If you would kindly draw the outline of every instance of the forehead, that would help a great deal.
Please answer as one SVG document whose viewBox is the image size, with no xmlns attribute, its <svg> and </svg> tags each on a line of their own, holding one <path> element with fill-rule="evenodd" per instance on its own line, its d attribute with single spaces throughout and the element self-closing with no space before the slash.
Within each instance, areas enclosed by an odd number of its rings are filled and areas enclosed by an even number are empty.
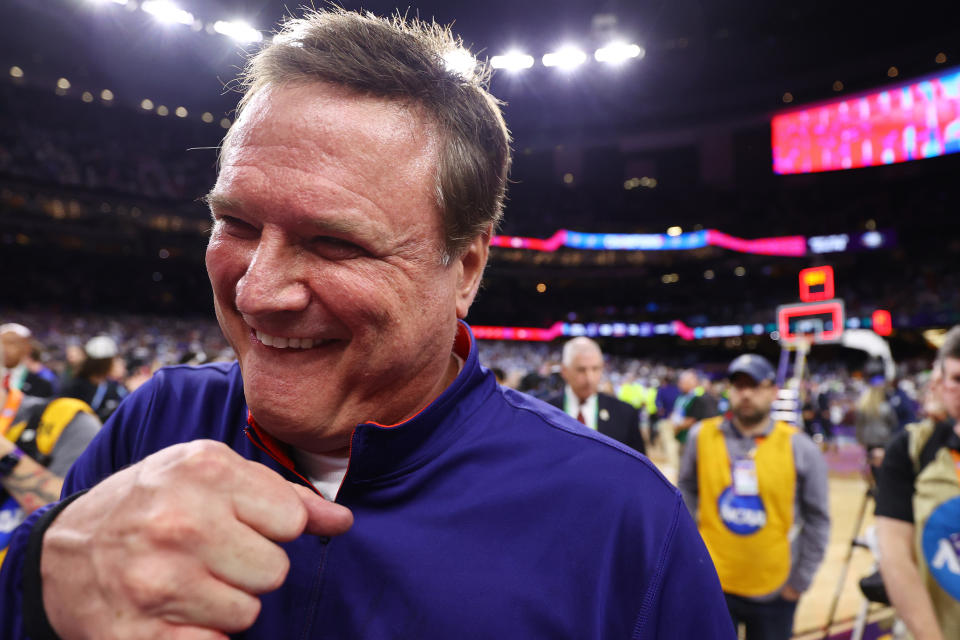
<svg viewBox="0 0 960 640">
<path fill-rule="evenodd" d="M 273 211 L 321 210 L 349 206 L 387 211 L 405 205 L 415 206 L 423 214 L 436 213 L 435 180 L 439 146 L 436 128 L 420 109 L 395 101 L 359 95 L 342 88 L 321 83 L 264 87 L 251 98 L 224 142 L 220 174 L 213 194 L 248 209 L 268 208 Z"/>
<path fill-rule="evenodd" d="M 739 386 L 741 387 L 746 386 L 748 387 L 759 386 L 760 383 L 751 376 L 743 372 L 739 372 L 732 375 L 729 379 L 731 385 L 735 388 Z"/>
<path fill-rule="evenodd" d="M 586 367 L 603 366 L 603 361 L 602 354 L 597 350 L 588 348 L 584 348 L 573 353 L 572 364 L 575 367 Z"/>
</svg>

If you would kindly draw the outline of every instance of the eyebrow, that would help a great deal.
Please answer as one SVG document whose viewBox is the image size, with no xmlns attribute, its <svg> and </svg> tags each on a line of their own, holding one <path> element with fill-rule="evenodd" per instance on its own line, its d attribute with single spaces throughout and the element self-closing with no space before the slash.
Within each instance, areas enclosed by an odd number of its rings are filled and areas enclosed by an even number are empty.
<svg viewBox="0 0 960 640">
<path fill-rule="evenodd" d="M 319 233 L 326 233 L 330 232 L 344 234 L 351 234 L 364 229 L 363 220 L 329 219 L 319 220 L 305 217 L 302 221 L 304 225 L 314 228 Z M 247 208 L 243 201 L 212 190 L 207 194 L 201 197 L 201 201 L 207 204 L 213 216 L 214 209 L 218 209 L 230 211 L 241 211 Z"/>
<path fill-rule="evenodd" d="M 200 201 L 206 204 L 210 208 L 212 213 L 214 208 L 222 209 L 235 210 L 242 209 L 242 202 L 212 190 L 205 195 L 200 197 Z"/>
</svg>

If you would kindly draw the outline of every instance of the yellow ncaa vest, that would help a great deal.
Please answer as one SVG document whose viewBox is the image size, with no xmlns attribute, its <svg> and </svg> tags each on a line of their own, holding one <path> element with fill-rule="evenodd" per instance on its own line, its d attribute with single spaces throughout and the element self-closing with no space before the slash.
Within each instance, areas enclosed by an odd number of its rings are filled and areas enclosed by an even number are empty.
<svg viewBox="0 0 960 640">
<path fill-rule="evenodd" d="M 939 624 L 945 638 L 960 638 L 960 484 L 958 462 L 946 446 L 936 452 L 934 459 L 921 470 L 916 478 L 913 505 L 915 529 L 915 552 L 921 576 L 930 595 Z M 909 433 L 908 450 L 915 471 L 919 469 L 921 452 L 936 427 L 931 420 L 906 426 Z"/>
<path fill-rule="evenodd" d="M 23 420 L 13 425 L 1 436 L 16 444 L 30 457 L 43 466 L 47 466 L 54 447 L 65 429 L 79 411 L 95 415 L 88 405 L 82 401 L 70 398 L 58 398 L 49 402 L 42 410 L 37 421 Z M 0 511 L 0 527 L 6 535 L 13 532 L 5 529 L 20 523 L 16 520 L 6 522 L 15 516 L 11 511 Z M 5 542 L 0 547 L 0 565 L 2 565 L 7 550 Z M 0 506 L 7 498 L 7 493 L 0 488 Z"/>
<path fill-rule="evenodd" d="M 758 597 L 776 592 L 786 583 L 791 567 L 789 532 L 793 524 L 796 486 L 796 472 L 791 439 L 798 430 L 784 422 L 776 422 L 769 435 L 758 439 L 752 457 L 755 464 L 758 495 L 737 495 L 733 484 L 732 467 L 721 426 L 723 417 L 715 417 L 702 422 L 697 440 L 697 473 L 699 492 L 698 527 L 716 568 L 724 592 L 745 597 Z"/>
</svg>

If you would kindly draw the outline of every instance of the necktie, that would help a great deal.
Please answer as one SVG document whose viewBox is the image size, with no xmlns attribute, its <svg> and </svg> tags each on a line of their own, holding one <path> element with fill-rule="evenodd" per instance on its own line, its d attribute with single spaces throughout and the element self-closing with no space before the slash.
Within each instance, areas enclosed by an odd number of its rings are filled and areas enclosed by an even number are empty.
<svg viewBox="0 0 960 640">
<path fill-rule="evenodd" d="M 578 409 L 577 420 L 580 422 L 585 425 L 586 424 L 585 419 L 582 408 L 582 406 Z"/>
</svg>

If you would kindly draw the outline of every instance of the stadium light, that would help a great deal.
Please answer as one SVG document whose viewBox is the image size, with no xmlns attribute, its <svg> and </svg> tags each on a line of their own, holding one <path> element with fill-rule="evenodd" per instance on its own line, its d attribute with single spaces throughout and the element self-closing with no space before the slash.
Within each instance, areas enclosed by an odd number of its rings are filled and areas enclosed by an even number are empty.
<svg viewBox="0 0 960 640">
<path fill-rule="evenodd" d="M 12 66 L 9 71 L 10 76 L 14 78 L 23 78 L 24 74 L 23 70 L 18 66 Z"/>
<path fill-rule="evenodd" d="M 263 37 L 262 33 L 243 21 L 216 21 L 213 26 L 214 31 L 221 34 L 229 37 L 236 41 L 243 43 L 250 43 L 262 41 Z"/>
<path fill-rule="evenodd" d="M 509 71 L 517 71 L 530 68 L 534 65 L 534 57 L 518 51 L 512 51 L 503 55 L 493 56 L 490 61 L 491 66 L 495 69 L 503 69 Z"/>
<path fill-rule="evenodd" d="M 476 68 L 476 60 L 470 52 L 460 47 L 447 51 L 443 56 L 446 69 L 451 72 L 465 78 L 469 78 L 473 76 Z"/>
<path fill-rule="evenodd" d="M 152 15 L 159 21 L 165 23 L 178 23 L 186 25 L 192 25 L 194 21 L 194 16 L 190 13 L 181 9 L 171 2 L 164 0 L 146 0 L 141 6 L 142 10 Z"/>
<path fill-rule="evenodd" d="M 112 91 L 108 89 L 101 90 L 100 96 L 102 100 L 107 101 L 113 101 L 114 95 Z"/>
<path fill-rule="evenodd" d="M 564 70 L 573 70 L 585 62 L 587 58 L 586 54 L 581 50 L 572 46 L 565 46 L 554 52 L 545 54 L 542 58 L 543 65 L 547 67 L 557 67 Z"/>
<path fill-rule="evenodd" d="M 89 3 L 97 5 L 103 5 L 109 2 L 120 5 L 127 5 L 128 0 L 88 0 Z"/>
<path fill-rule="evenodd" d="M 633 58 L 642 58 L 645 54 L 645 50 L 637 44 L 630 44 L 622 42 L 615 42 L 596 50 L 594 56 L 597 61 L 615 64 L 619 64 Z"/>
</svg>

